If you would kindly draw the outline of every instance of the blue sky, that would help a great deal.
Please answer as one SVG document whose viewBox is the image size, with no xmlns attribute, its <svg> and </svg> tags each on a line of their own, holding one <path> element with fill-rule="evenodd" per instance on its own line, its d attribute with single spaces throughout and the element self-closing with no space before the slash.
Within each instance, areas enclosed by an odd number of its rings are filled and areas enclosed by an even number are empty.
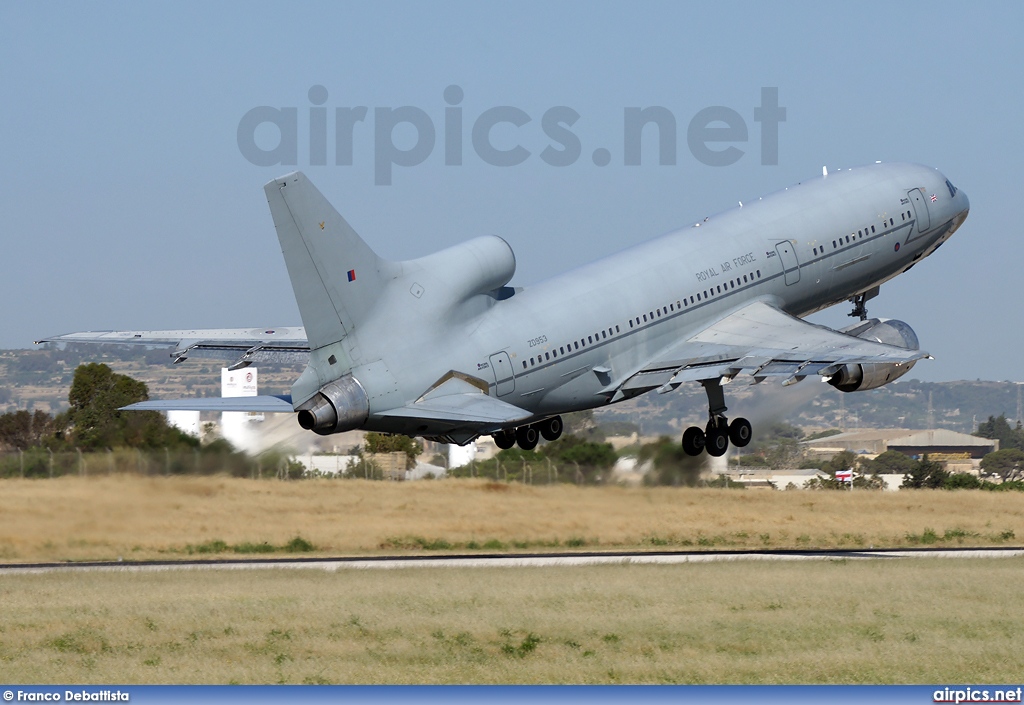
<svg viewBox="0 0 1024 705">
<path fill-rule="evenodd" d="M 6 3 L 0 4 L 0 108 L 2 251 L 0 348 L 27 348 L 36 337 L 79 330 L 292 325 L 300 323 L 261 184 L 296 167 L 305 171 L 373 248 L 390 259 L 410 259 L 481 234 L 501 234 L 517 253 L 516 285 L 526 285 L 815 175 L 875 161 L 917 161 L 938 167 L 971 197 L 972 211 L 966 224 L 938 253 L 882 289 L 869 312 L 910 322 L 936 360 L 919 364 L 910 376 L 928 380 L 1024 379 L 1019 362 L 1022 348 L 1019 213 L 1024 135 L 1021 78 L 1024 5 L 1017 3 L 622 3 Z M 390 185 L 375 185 L 375 110 L 404 106 L 420 108 L 436 129 L 436 144 L 420 165 L 394 168 Z M 238 146 L 241 117 L 258 105 L 297 110 L 297 165 L 256 166 Z M 685 135 L 692 117 L 711 105 L 735 110 L 748 130 L 742 156 L 730 166 L 706 166 L 689 151 Z M 623 110 L 661 105 L 674 115 L 678 133 L 675 165 L 660 165 L 654 140 L 646 138 L 640 167 L 623 164 Z M 491 166 L 472 149 L 473 122 L 496 106 L 515 106 L 531 119 L 523 126 L 498 125 L 491 138 L 497 148 L 523 147 L 531 153 L 519 166 Z M 546 110 L 565 105 L 581 116 L 570 129 L 581 144 L 581 156 L 568 166 L 550 166 L 540 156 L 546 146 L 560 148 L 541 127 Z M 787 118 L 778 128 L 778 165 L 761 164 L 761 126 L 753 119 L 764 87 L 775 87 Z M 463 164 L 445 166 L 445 89 L 454 84 L 461 89 Z M 327 165 L 311 165 L 309 119 L 311 87 L 326 88 Z M 335 163 L 334 109 L 367 106 L 368 116 L 352 130 L 352 165 Z M 399 125 L 390 136 L 398 149 L 411 149 L 418 135 L 410 125 Z M 263 124 L 252 137 L 263 150 L 276 146 L 277 131 Z M 845 304 L 813 318 L 831 325 L 847 324 Z M 598 167 L 591 155 L 607 148 L 611 162 Z"/>
</svg>

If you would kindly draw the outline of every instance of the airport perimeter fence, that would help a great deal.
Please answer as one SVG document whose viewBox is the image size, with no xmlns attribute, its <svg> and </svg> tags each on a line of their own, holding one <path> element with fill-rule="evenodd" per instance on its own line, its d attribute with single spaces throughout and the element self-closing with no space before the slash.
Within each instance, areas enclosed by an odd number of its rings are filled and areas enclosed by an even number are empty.
<svg viewBox="0 0 1024 705">
<path fill-rule="evenodd" d="M 64 450 L 56 451 L 44 448 L 31 448 L 26 450 L 0 452 L 0 478 L 28 478 L 41 479 L 74 476 L 84 477 L 123 474 L 154 476 L 226 474 L 237 477 L 292 479 L 296 469 L 283 457 L 252 458 L 238 453 L 207 452 L 197 449 L 131 449 L 127 448 L 99 451 Z"/>
<path fill-rule="evenodd" d="M 69 476 L 90 477 L 130 474 L 155 477 L 184 475 L 205 476 L 223 474 L 242 478 L 292 480 L 325 478 L 342 480 L 355 479 L 386 481 L 439 478 L 443 476 L 477 478 L 499 482 L 537 485 L 556 484 L 603 484 L 611 480 L 611 470 L 572 463 L 561 463 L 546 459 L 531 462 L 490 460 L 447 470 L 439 467 L 435 472 L 397 471 L 383 468 L 369 459 L 361 457 L 339 464 L 340 472 L 326 472 L 318 468 L 323 463 L 305 461 L 308 456 L 291 457 L 270 453 L 253 457 L 240 453 L 205 452 L 201 449 L 122 449 L 91 451 L 33 448 L 22 451 L 0 451 L 0 478 L 50 479 Z"/>
<path fill-rule="evenodd" d="M 528 484 L 532 485 L 563 484 L 591 485 L 604 484 L 613 481 L 613 469 L 581 464 L 576 462 L 560 462 L 546 457 L 535 461 L 513 460 L 503 461 L 497 457 L 487 461 L 479 462 L 474 461 L 468 464 L 448 471 L 448 476 L 489 479 L 498 482 Z"/>
</svg>

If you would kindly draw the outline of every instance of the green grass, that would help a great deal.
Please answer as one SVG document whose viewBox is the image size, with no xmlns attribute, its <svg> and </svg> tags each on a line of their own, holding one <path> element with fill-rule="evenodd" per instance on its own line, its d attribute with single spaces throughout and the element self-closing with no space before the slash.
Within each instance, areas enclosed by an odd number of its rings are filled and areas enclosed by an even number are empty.
<svg viewBox="0 0 1024 705">
<path fill-rule="evenodd" d="M 241 554 L 265 554 L 281 552 L 286 553 L 303 553 L 317 551 L 317 546 L 297 535 L 282 546 L 275 546 L 267 542 L 242 542 L 232 545 L 218 539 L 195 545 L 187 544 L 183 552 L 189 555 L 218 554 L 232 553 Z"/>
<path fill-rule="evenodd" d="M 7 681 L 27 683 L 806 683 L 1016 682 L 1024 670 L 1024 588 L 1022 559 L 909 559 L 888 561 L 772 562 L 511 569 L 299 570 L 120 572 L 87 572 L 0 576 L 0 670 Z"/>
</svg>

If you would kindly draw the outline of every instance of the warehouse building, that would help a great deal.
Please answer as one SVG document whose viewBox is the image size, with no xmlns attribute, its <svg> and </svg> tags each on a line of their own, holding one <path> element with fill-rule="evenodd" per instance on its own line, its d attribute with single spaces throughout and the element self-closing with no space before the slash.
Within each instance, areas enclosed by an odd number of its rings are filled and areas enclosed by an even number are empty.
<svg viewBox="0 0 1024 705">
<path fill-rule="evenodd" d="M 999 441 L 943 429 L 921 430 L 893 429 L 861 429 L 800 443 L 809 457 L 829 459 L 841 451 L 850 451 L 860 455 L 875 456 L 887 451 L 895 451 L 919 460 L 926 454 L 931 460 L 945 463 L 950 471 L 975 471 L 982 457 L 999 449 Z"/>
</svg>

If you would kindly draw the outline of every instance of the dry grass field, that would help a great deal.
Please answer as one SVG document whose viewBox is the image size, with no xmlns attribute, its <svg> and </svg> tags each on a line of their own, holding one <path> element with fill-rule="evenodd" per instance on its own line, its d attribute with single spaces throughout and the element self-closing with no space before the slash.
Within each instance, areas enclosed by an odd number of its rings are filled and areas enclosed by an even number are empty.
<svg viewBox="0 0 1024 705">
<path fill-rule="evenodd" d="M 416 550 L 459 551 L 631 548 L 775 548 L 1014 545 L 1024 542 L 1024 494 L 972 491 L 831 492 L 507 485 L 477 480 L 452 480 L 393 483 L 351 480 L 276 481 L 209 477 L 163 477 L 118 476 L 0 481 L 0 562 L 168 559 L 272 551 L 285 556 L 287 544 L 319 554 L 358 555 Z"/>
<path fill-rule="evenodd" d="M 534 568 L 360 570 L 185 570 L 156 573 L 102 572 L 0 576 L 0 672 L 8 683 L 1017 683 L 1024 670 L 1024 560 L 1010 559 L 940 559 Z"/>
<path fill-rule="evenodd" d="M 1023 560 L 921 560 L 801 563 L 745 563 L 528 569 L 268 570 L 0 574 L 0 671 L 10 683 L 812 683 L 1015 682 L 1024 670 Z M 1015 545 L 1024 537 L 1024 499 L 1017 493 L 949 492 L 785 492 L 688 489 L 505 485 L 470 479 L 397 483 L 334 480 L 287 482 L 209 477 L 152 478 L 125 476 L 0 481 L 0 558 L 5 562 L 234 556 L 264 550 L 336 555 L 462 551 L 630 548 L 846 547 L 923 545 Z"/>
</svg>

